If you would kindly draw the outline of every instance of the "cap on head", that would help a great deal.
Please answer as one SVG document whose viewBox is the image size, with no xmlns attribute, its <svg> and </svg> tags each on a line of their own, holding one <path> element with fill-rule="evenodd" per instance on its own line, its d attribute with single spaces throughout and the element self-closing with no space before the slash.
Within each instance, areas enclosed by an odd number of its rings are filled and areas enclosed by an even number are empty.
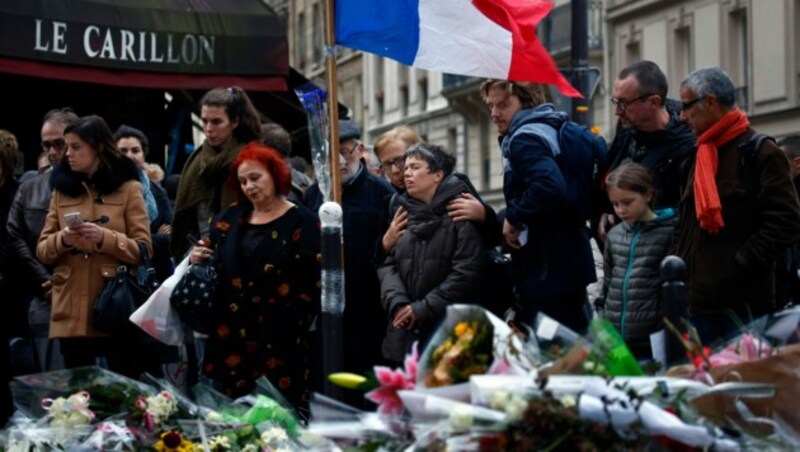
<svg viewBox="0 0 800 452">
<path fill-rule="evenodd" d="M 345 141 L 351 139 L 361 139 L 361 131 L 358 125 L 354 122 L 350 120 L 339 120 L 339 141 Z"/>
</svg>

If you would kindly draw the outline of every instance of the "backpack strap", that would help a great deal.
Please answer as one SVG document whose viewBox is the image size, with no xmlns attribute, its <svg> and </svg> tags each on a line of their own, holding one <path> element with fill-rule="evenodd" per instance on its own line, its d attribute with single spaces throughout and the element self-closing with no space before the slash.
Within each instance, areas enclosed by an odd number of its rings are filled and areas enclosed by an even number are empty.
<svg viewBox="0 0 800 452">
<path fill-rule="evenodd" d="M 747 140 L 739 144 L 737 148 L 740 154 L 740 162 L 742 169 L 752 186 L 758 189 L 759 185 L 758 173 L 751 162 L 754 161 L 757 154 L 764 141 L 767 140 L 775 141 L 773 137 L 760 133 L 756 133 Z"/>
<path fill-rule="evenodd" d="M 559 130 L 546 123 L 540 122 L 534 122 L 525 124 L 515 131 L 509 139 L 509 145 L 518 135 L 525 134 L 529 134 L 537 136 L 542 139 L 553 154 L 555 158 L 562 152 L 559 143 Z"/>
<path fill-rule="evenodd" d="M 756 133 L 747 140 L 739 145 L 738 148 L 742 165 L 746 166 L 748 162 L 756 156 L 758 151 L 765 140 L 770 140 L 775 142 L 774 138 L 768 135 L 760 133 Z"/>
</svg>

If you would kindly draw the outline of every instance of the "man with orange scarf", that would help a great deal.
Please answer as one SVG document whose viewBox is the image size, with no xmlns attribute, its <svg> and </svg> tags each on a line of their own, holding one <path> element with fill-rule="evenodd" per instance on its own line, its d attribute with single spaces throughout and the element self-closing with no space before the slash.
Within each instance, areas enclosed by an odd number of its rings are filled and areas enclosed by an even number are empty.
<svg viewBox="0 0 800 452">
<path fill-rule="evenodd" d="M 735 88 L 729 76 L 720 68 L 704 68 L 692 72 L 681 83 L 680 96 L 682 104 L 681 119 L 687 123 L 697 137 L 697 152 L 682 194 L 676 251 L 686 262 L 688 271 L 687 298 L 690 319 L 706 344 L 736 334 L 739 321 L 746 323 L 759 316 L 776 310 L 774 276 L 776 259 L 792 244 L 800 240 L 800 210 L 793 186 L 787 157 L 771 139 L 757 140 L 746 115 L 736 106 Z"/>
</svg>

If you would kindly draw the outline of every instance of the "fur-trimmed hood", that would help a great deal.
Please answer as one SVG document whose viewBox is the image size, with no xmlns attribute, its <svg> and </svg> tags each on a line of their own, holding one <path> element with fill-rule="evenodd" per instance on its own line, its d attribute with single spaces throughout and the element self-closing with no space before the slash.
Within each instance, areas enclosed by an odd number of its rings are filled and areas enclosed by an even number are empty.
<svg viewBox="0 0 800 452">
<path fill-rule="evenodd" d="M 119 157 L 110 159 L 110 167 L 103 164 L 90 178 L 84 174 L 72 171 L 67 164 L 63 163 L 54 167 L 49 180 L 52 188 L 72 197 L 80 197 L 85 191 L 81 183 L 85 182 L 96 190 L 99 195 L 107 195 L 118 189 L 121 185 L 130 180 L 139 181 L 139 172 L 133 161 L 126 157 Z"/>
</svg>

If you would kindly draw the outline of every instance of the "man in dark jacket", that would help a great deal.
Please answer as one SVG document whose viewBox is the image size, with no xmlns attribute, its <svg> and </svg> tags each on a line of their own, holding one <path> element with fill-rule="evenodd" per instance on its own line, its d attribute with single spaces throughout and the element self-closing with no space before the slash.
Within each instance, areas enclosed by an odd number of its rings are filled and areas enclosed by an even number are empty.
<svg viewBox="0 0 800 452">
<path fill-rule="evenodd" d="M 612 101 L 618 121 L 617 131 L 608 153 L 609 173 L 627 161 L 636 162 L 648 168 L 654 181 L 655 189 L 655 208 L 677 207 L 686 169 L 685 162 L 692 152 L 695 138 L 686 124 L 680 121 L 680 102 L 667 98 L 668 85 L 665 75 L 655 63 L 642 60 L 621 70 L 614 84 Z M 598 222 L 598 235 L 601 240 L 605 240 L 606 233 L 617 221 L 610 204 L 604 195 L 603 212 Z"/>
<path fill-rule="evenodd" d="M 364 145 L 361 141 L 361 131 L 353 121 L 340 120 L 340 164 L 342 187 L 343 230 L 345 285 L 344 336 L 344 364 L 347 371 L 362 373 L 381 363 L 381 341 L 383 337 L 387 318 L 380 301 L 380 287 L 375 266 L 375 251 L 383 231 L 382 226 L 388 223 L 388 212 L 385 199 L 394 192 L 387 181 L 372 174 L 366 169 L 362 156 Z M 304 205 L 316 213 L 324 201 L 319 185 L 315 184 L 309 187 L 303 198 Z"/>
<path fill-rule="evenodd" d="M 800 242 L 789 247 L 782 260 L 780 258 L 776 269 L 776 293 L 778 306 L 790 304 L 796 305 L 800 303 L 800 275 L 797 274 L 800 269 Z M 777 143 L 788 156 L 790 163 L 791 174 L 796 192 L 800 194 L 800 135 L 793 135 L 782 138 Z"/>
<path fill-rule="evenodd" d="M 555 156 L 559 152 L 558 131 L 568 117 L 563 113 L 556 112 L 552 104 L 546 104 L 543 86 L 489 79 L 481 87 L 481 92 L 499 132 L 503 155 L 506 162 L 503 189 L 507 206 L 502 234 L 512 250 L 512 257 L 516 286 L 525 321 L 532 321 L 534 313 L 541 311 L 578 332 L 583 332 L 588 324 L 588 316 L 584 309 L 586 302 L 586 286 L 597 280 L 590 243 L 590 232 L 585 219 L 580 217 L 570 202 L 569 190 L 575 189 L 567 184 Z M 538 127 L 543 123 L 550 127 Z"/>
<path fill-rule="evenodd" d="M 697 137 L 698 149 L 692 162 L 680 204 L 677 252 L 686 262 L 688 271 L 687 300 L 690 319 L 704 342 L 727 337 L 737 333 L 737 321 L 743 322 L 775 310 L 774 272 L 776 260 L 788 247 L 800 240 L 800 210 L 791 178 L 788 160 L 782 150 L 772 141 L 754 139 L 755 131 L 749 127 L 749 120 L 735 105 L 735 88 L 729 76 L 719 68 L 706 68 L 693 71 L 681 83 L 682 118 Z"/>
<path fill-rule="evenodd" d="M 36 258 L 35 250 L 49 209 L 52 189 L 50 185 L 51 172 L 47 170 L 22 184 L 19 189 L 12 204 L 7 224 L 8 230 L 10 254 L 19 264 L 18 269 L 21 275 L 20 282 L 24 287 L 26 298 L 31 299 L 28 316 L 36 362 L 39 369 L 43 371 L 55 370 L 64 367 L 56 342 L 48 339 L 50 318 L 51 276 L 50 270 Z M 47 153 L 51 167 L 60 161 L 65 150 L 64 129 L 79 117 L 70 108 L 50 110 L 44 117 L 41 131 L 42 147 Z"/>
</svg>

